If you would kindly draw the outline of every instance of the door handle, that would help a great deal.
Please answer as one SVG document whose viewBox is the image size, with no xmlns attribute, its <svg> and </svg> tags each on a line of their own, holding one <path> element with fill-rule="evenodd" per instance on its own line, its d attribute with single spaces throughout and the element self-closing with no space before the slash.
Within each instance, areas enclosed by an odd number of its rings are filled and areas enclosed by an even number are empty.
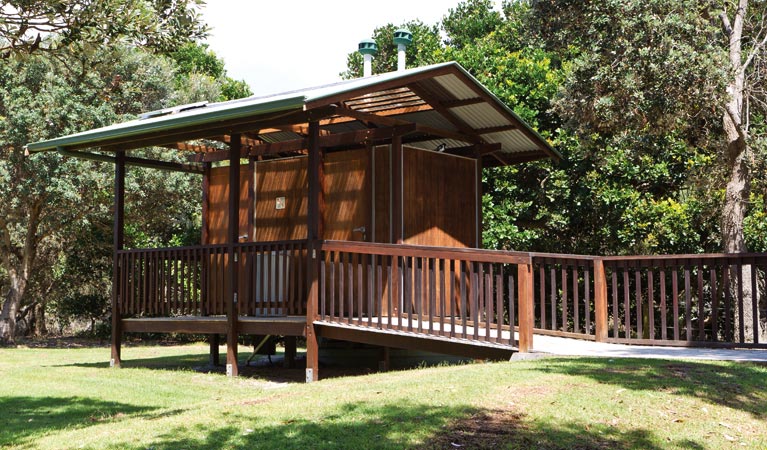
<svg viewBox="0 0 767 450">
<path fill-rule="evenodd" d="M 353 232 L 357 232 L 362 233 L 362 240 L 364 241 L 368 240 L 366 238 L 366 228 L 365 226 L 362 226 L 355 228 L 351 231 Z"/>
</svg>

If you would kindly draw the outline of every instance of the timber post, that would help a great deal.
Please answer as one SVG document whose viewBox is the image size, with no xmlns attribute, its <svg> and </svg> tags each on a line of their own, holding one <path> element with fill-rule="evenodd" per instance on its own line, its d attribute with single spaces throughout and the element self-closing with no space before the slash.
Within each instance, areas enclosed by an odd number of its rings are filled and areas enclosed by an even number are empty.
<svg viewBox="0 0 767 450">
<path fill-rule="evenodd" d="M 321 244 L 324 231 L 323 223 L 324 197 L 323 191 L 324 177 L 324 149 L 319 146 L 319 122 L 310 120 L 309 125 L 308 150 L 308 211 L 307 217 L 308 263 L 307 277 L 308 295 L 307 299 L 305 332 L 306 344 L 306 382 L 318 381 L 319 358 L 318 353 L 319 349 L 314 322 L 318 318 L 319 288 L 319 264 L 322 257 L 321 252 Z"/>
<path fill-rule="evenodd" d="M 534 307 L 533 282 L 533 272 L 532 261 L 525 264 L 518 264 L 518 310 L 519 326 L 518 330 L 519 336 L 519 351 L 523 353 L 530 352 L 533 348 Z"/>
<path fill-rule="evenodd" d="M 392 225 L 390 226 L 391 238 L 391 244 L 404 244 L 404 199 L 403 190 L 404 186 L 403 153 L 402 137 L 399 133 L 392 137 L 391 146 L 390 158 L 391 166 L 391 183 L 390 187 L 391 203 L 391 213 Z M 403 302 L 404 296 L 404 285 L 403 280 L 404 272 L 402 266 L 402 257 L 397 257 L 393 263 L 392 268 L 395 281 L 393 285 L 392 306 L 397 317 L 405 310 Z"/>
<path fill-rule="evenodd" d="M 240 169 L 241 139 L 240 134 L 231 134 L 229 171 L 228 226 L 228 253 L 229 257 L 228 264 L 228 271 L 229 279 L 227 296 L 228 300 L 227 319 L 227 355 L 226 372 L 228 376 L 238 376 L 237 352 L 238 340 L 237 324 L 239 312 L 238 298 L 239 276 L 239 268 L 237 254 L 237 245 L 239 233 Z"/>
<path fill-rule="evenodd" d="M 210 182 L 212 166 L 210 162 L 203 162 L 202 189 L 202 206 L 201 245 L 208 245 L 210 242 L 210 228 L 208 219 L 210 207 L 209 202 Z M 209 260 L 203 256 L 202 258 L 201 297 L 201 315 L 205 316 L 209 315 L 208 309 L 209 301 L 209 295 L 208 286 L 210 274 L 209 273 Z M 218 334 L 211 334 L 209 337 L 209 364 L 213 367 L 220 366 L 220 338 Z"/>
<path fill-rule="evenodd" d="M 607 304 L 607 281 L 604 266 L 604 261 L 600 258 L 594 260 L 594 295 L 595 317 L 595 342 L 606 342 L 608 337 Z"/>
<path fill-rule="evenodd" d="M 121 367 L 121 343 L 122 337 L 121 308 L 120 287 L 124 280 L 121 281 L 118 255 L 118 251 L 124 249 L 124 203 L 125 181 L 125 151 L 118 151 L 115 160 L 114 203 L 113 246 L 113 266 L 112 297 L 111 301 L 112 315 L 111 321 L 112 329 L 111 356 L 110 367 Z"/>
</svg>

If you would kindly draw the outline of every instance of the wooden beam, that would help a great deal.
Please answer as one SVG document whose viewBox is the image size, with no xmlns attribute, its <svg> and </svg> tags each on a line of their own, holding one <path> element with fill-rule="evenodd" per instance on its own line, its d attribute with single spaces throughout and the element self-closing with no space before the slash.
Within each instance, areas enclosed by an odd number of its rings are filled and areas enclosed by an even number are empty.
<svg viewBox="0 0 767 450">
<path fill-rule="evenodd" d="M 475 130 L 467 124 L 446 107 L 442 103 L 437 97 L 433 95 L 426 89 L 420 87 L 418 84 L 414 83 L 408 86 L 408 87 L 428 103 L 457 129 L 461 133 L 474 139 L 472 142 L 477 143 L 485 143 L 485 141 L 477 134 Z"/>
<path fill-rule="evenodd" d="M 334 115 L 332 108 L 318 108 L 311 111 L 299 110 L 283 111 L 256 116 L 250 116 L 219 122 L 214 122 L 171 130 L 160 130 L 136 136 L 129 136 L 105 140 L 93 143 L 85 143 L 69 147 L 68 150 L 75 150 L 100 146 L 104 150 L 108 151 L 129 150 L 139 148 L 157 146 L 199 139 L 207 139 L 266 128 L 305 122 L 310 118 L 325 118 Z"/>
<path fill-rule="evenodd" d="M 238 371 L 237 353 L 238 339 L 237 322 L 239 314 L 238 292 L 239 282 L 239 267 L 235 245 L 238 243 L 239 229 L 240 176 L 241 143 L 239 134 L 232 134 L 231 139 L 228 177 L 229 181 L 228 216 L 228 231 L 227 235 L 228 251 L 228 275 L 229 285 L 227 291 L 227 376 L 238 376 Z"/>
<path fill-rule="evenodd" d="M 512 124 L 498 126 L 482 128 L 475 130 L 476 133 L 480 135 L 490 134 L 500 132 L 514 130 L 520 128 L 516 125 Z"/>
<path fill-rule="evenodd" d="M 455 75 L 464 82 L 467 87 L 473 91 L 476 95 L 484 100 L 500 114 L 510 120 L 510 122 L 518 126 L 519 131 L 523 133 L 526 137 L 536 144 L 541 151 L 549 157 L 559 160 L 559 156 L 555 153 L 546 145 L 541 142 L 542 138 L 538 136 L 502 106 L 487 92 L 473 80 L 469 78 L 466 74 L 460 71 L 455 71 Z"/>
<path fill-rule="evenodd" d="M 376 83 L 374 86 L 365 86 L 345 92 L 308 102 L 305 104 L 305 108 L 309 110 L 320 107 L 334 104 L 338 104 L 348 99 L 358 97 L 369 93 L 382 91 L 405 86 L 416 81 L 448 74 L 458 72 L 457 67 L 448 65 L 422 72 L 396 78 L 388 81 Z"/>
<path fill-rule="evenodd" d="M 200 144 L 190 144 L 186 142 L 178 142 L 176 143 L 168 144 L 161 146 L 168 148 L 183 151 L 191 151 L 197 153 L 205 153 L 212 152 L 220 150 L 216 147 L 212 147 Z"/>
<path fill-rule="evenodd" d="M 447 108 L 455 108 L 483 103 L 486 101 L 482 98 L 478 97 L 472 98 L 446 101 L 442 102 L 443 106 Z"/>
<path fill-rule="evenodd" d="M 173 171 L 191 173 L 203 173 L 203 167 L 196 164 L 187 164 L 125 156 L 123 151 L 123 163 L 128 166 L 133 166 L 149 168 L 168 171 Z M 58 152 L 64 156 L 96 161 L 112 163 L 117 165 L 117 158 L 111 156 L 100 154 L 59 149 Z"/>
<path fill-rule="evenodd" d="M 507 165 L 512 165 L 539 160 L 548 158 L 547 156 L 537 151 L 529 151 L 525 152 L 513 152 L 515 153 L 498 152 L 492 153 L 492 156 Z"/>
<path fill-rule="evenodd" d="M 116 155 L 115 162 L 114 195 L 114 214 L 113 233 L 113 268 L 111 318 L 112 327 L 111 354 L 110 367 L 121 367 L 121 341 L 122 337 L 121 322 L 121 307 L 123 300 L 119 296 L 120 286 L 128 281 L 120 278 L 120 272 L 118 255 L 118 251 L 123 249 L 124 245 L 124 221 L 125 177 L 125 152 L 120 152 Z"/>
<path fill-rule="evenodd" d="M 406 124 L 391 127 L 368 129 L 322 136 L 318 138 L 319 144 L 322 148 L 330 148 L 358 144 L 362 146 L 392 139 L 396 135 L 403 135 L 417 131 L 416 124 Z M 250 157 L 281 153 L 293 152 L 309 148 L 309 139 L 297 139 L 293 140 L 273 143 L 262 144 L 251 148 L 245 154 Z M 194 155 L 190 159 L 199 162 L 214 162 L 229 159 L 229 151 L 223 150 L 213 153 Z"/>
</svg>

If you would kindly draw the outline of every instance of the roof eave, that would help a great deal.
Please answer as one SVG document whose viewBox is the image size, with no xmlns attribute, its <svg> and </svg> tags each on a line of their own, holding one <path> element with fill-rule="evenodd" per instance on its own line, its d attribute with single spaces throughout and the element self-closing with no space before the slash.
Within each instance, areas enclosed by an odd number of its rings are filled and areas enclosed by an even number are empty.
<svg viewBox="0 0 767 450">
<path fill-rule="evenodd" d="M 184 128 L 242 118 L 256 114 L 265 114 L 303 108 L 305 101 L 305 97 L 301 95 L 263 103 L 258 103 L 236 108 L 223 109 L 223 108 L 189 114 L 182 113 L 177 116 L 163 116 L 153 119 L 137 120 L 129 123 L 130 125 L 120 127 L 92 130 L 68 136 L 28 144 L 25 149 L 31 153 L 55 150 L 61 148 L 90 146 L 95 148 L 101 142 L 105 142 L 109 140 L 136 137 L 160 131 L 172 131 Z"/>
</svg>

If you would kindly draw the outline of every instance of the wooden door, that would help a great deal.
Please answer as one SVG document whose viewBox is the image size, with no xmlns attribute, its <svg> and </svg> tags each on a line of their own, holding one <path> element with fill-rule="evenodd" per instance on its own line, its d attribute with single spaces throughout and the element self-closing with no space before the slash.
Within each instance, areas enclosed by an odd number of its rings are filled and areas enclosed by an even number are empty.
<svg viewBox="0 0 767 450">
<path fill-rule="evenodd" d="M 324 181 L 325 212 L 323 217 L 324 223 L 324 239 L 329 240 L 362 241 L 370 241 L 371 233 L 371 181 L 369 176 L 370 152 L 366 149 L 330 153 L 326 155 L 324 167 Z"/>
</svg>

